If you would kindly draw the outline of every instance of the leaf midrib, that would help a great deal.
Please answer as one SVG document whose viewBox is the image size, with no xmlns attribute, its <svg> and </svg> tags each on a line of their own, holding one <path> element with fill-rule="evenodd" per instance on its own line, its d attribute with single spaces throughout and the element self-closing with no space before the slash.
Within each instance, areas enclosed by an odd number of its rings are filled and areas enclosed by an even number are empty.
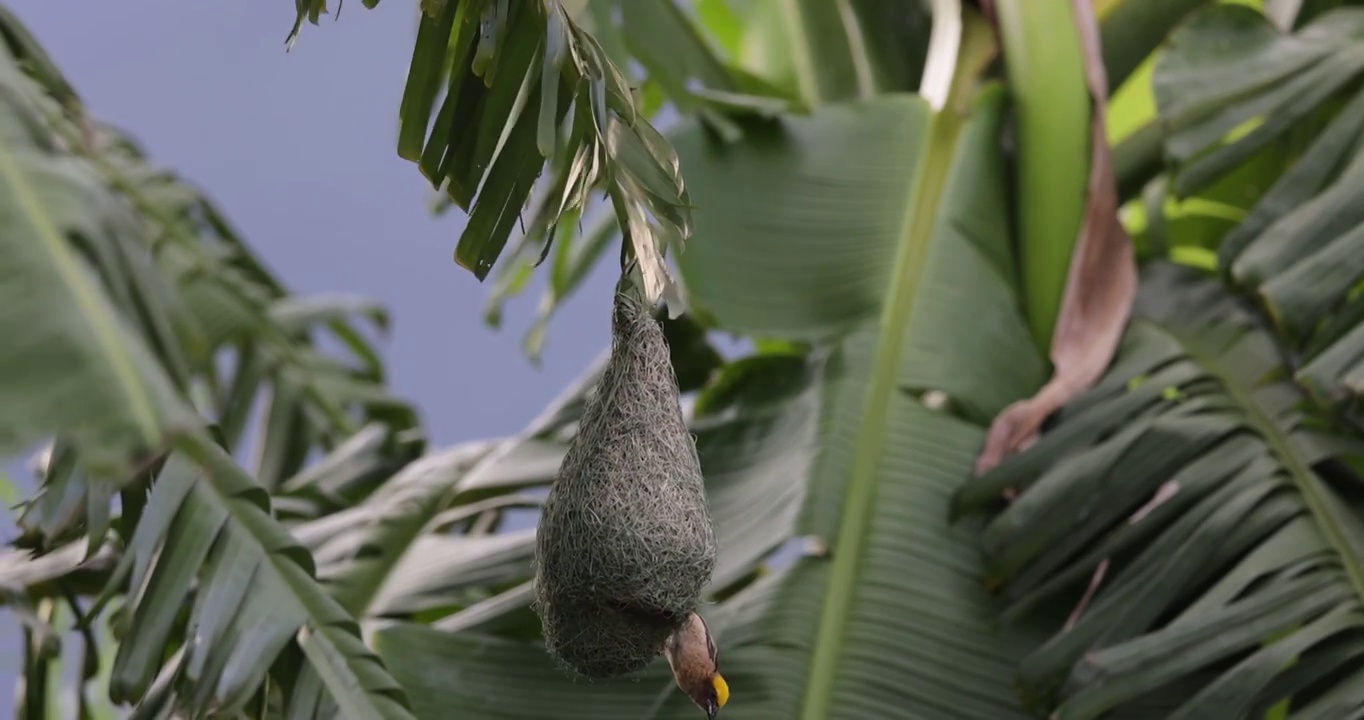
<svg viewBox="0 0 1364 720">
<path fill-rule="evenodd" d="M 924 152 L 919 161 L 891 275 L 887 302 L 879 322 L 878 342 L 859 427 L 859 434 L 838 531 L 833 547 L 831 567 L 811 659 L 801 715 L 804 720 L 824 720 L 831 716 L 830 708 L 850 610 L 874 508 L 876 477 L 885 446 L 890 406 L 924 262 L 937 220 L 937 212 L 965 118 L 951 110 L 931 115 Z"/>
<path fill-rule="evenodd" d="M 1166 329 L 1198 364 L 1208 369 L 1219 381 L 1226 393 L 1246 416 L 1250 426 L 1256 430 L 1283 464 L 1330 547 L 1341 559 L 1341 565 L 1357 598 L 1364 605 L 1364 566 L 1357 562 L 1349 540 L 1329 509 L 1314 474 L 1287 436 L 1255 400 L 1252 394 L 1235 381 L 1235 375 L 1225 368 L 1218 358 L 1201 351 L 1196 343 L 1192 343 L 1178 333 Z"/>
</svg>

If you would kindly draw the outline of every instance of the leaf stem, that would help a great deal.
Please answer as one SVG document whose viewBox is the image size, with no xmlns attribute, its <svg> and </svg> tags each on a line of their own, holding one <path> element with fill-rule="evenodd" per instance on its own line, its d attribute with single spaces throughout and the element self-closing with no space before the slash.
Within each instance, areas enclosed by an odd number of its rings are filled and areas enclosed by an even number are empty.
<svg viewBox="0 0 1364 720">
<path fill-rule="evenodd" d="M 962 38 L 961 8 L 952 1 L 958 20 L 955 27 L 962 53 L 961 61 L 948 76 L 951 97 L 944 97 L 944 111 L 932 113 L 924 156 L 920 158 L 893 266 L 887 300 L 879 322 L 879 334 L 864 401 L 857 446 L 850 471 L 818 628 L 816 632 L 800 716 L 805 720 L 823 720 L 831 718 L 836 678 L 875 504 L 877 479 L 884 450 L 895 386 L 924 263 L 938 218 L 938 209 L 952 167 L 958 139 L 968 119 L 952 101 L 973 88 L 956 75 L 978 71 L 975 55 L 990 44 L 981 40 L 990 33 L 984 21 L 972 14 L 964 25 L 968 37 Z M 940 28 L 952 29 L 951 23 L 935 24 L 935 33 Z M 946 3 L 938 2 L 939 12 Z"/>
</svg>

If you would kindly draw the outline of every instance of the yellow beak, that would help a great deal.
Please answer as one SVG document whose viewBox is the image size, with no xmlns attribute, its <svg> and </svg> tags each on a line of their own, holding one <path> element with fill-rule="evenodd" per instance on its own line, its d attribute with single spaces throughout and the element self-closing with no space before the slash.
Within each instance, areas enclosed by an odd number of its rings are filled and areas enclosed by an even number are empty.
<svg viewBox="0 0 1364 720">
<path fill-rule="evenodd" d="M 720 675 L 716 674 L 712 680 L 716 693 L 717 703 L 718 707 L 723 708 L 726 704 L 729 698 L 730 692 L 726 680 Z"/>
</svg>

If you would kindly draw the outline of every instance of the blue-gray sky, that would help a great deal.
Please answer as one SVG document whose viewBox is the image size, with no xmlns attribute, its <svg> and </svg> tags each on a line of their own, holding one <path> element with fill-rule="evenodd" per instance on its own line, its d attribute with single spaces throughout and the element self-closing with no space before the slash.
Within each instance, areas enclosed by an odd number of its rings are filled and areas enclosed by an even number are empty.
<svg viewBox="0 0 1364 720">
<path fill-rule="evenodd" d="M 481 323 L 487 288 L 453 262 L 452 253 L 465 219 L 457 211 L 436 219 L 425 210 L 429 187 L 414 166 L 395 155 L 397 113 L 412 45 L 418 4 L 410 0 L 387 0 L 371 11 L 356 0 L 345 1 L 339 21 L 306 26 L 298 44 L 286 55 L 283 41 L 292 22 L 292 3 L 283 0 L 201 3 L 172 0 L 11 0 L 10 6 L 60 65 L 95 114 L 135 135 L 155 159 L 205 189 L 280 278 L 299 294 L 338 291 L 367 295 L 388 304 L 396 324 L 383 348 L 395 392 L 418 403 L 435 444 L 515 433 L 604 347 L 608 337 L 609 269 L 604 266 L 552 324 L 542 368 L 532 368 L 518 347 L 538 298 L 536 292 L 510 306 L 503 331 L 492 331 Z M 12 625 L 7 617 L 0 632 L 0 656 L 0 708 L 12 707 L 13 680 L 20 663 Z"/>
</svg>

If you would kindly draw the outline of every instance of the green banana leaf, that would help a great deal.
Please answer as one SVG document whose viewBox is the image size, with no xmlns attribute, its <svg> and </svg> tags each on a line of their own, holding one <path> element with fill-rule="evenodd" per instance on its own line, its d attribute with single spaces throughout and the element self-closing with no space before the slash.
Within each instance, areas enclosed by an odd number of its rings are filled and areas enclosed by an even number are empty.
<svg viewBox="0 0 1364 720">
<path fill-rule="evenodd" d="M 1072 403 L 1037 444 L 964 487 L 953 501 L 956 512 L 990 514 L 983 536 L 991 582 L 1000 585 L 1009 606 L 1004 619 L 1016 621 L 1059 606 L 1076 609 L 1050 640 L 1023 660 L 1020 678 L 1030 706 L 1064 720 L 1110 717 L 1263 717 L 1274 707 L 1293 719 L 1354 717 L 1364 706 L 1360 632 L 1364 627 L 1364 520 L 1354 487 L 1330 472 L 1331 461 L 1364 449 L 1332 434 L 1285 375 L 1274 339 L 1211 276 L 1160 262 L 1145 268 L 1136 316 L 1113 367 L 1095 388 Z M 1006 488 L 1020 493 L 1012 503 L 1002 501 Z"/>
<path fill-rule="evenodd" d="M 1322 13 L 1292 35 L 1280 33 L 1260 12 L 1240 4 L 1214 4 L 1197 13 L 1170 36 L 1169 44 L 1157 62 L 1152 80 L 1167 155 L 1177 164 L 1171 187 L 1178 198 L 1191 195 L 1234 168 L 1303 121 L 1364 73 L 1364 12 L 1359 8 L 1341 7 Z"/>
<path fill-rule="evenodd" d="M 1294 34 L 1279 34 L 1261 15 L 1247 8 L 1227 5 L 1208 8 L 1177 33 L 1153 76 L 1167 148 L 1176 162 L 1175 185 L 1216 181 L 1246 191 L 1245 181 L 1235 178 L 1250 156 L 1293 129 L 1316 129 L 1284 172 L 1263 190 L 1250 190 L 1259 198 L 1222 239 L 1216 258 L 1224 279 L 1256 302 L 1282 342 L 1293 351 L 1292 372 L 1318 403 L 1354 412 L 1364 391 L 1364 305 L 1355 289 L 1364 276 L 1364 136 L 1364 95 L 1353 82 L 1364 73 L 1364 10 L 1344 7 L 1323 12 Z"/>
<path fill-rule="evenodd" d="M 424 6 L 400 116 L 399 155 L 418 163 L 433 186 L 470 214 L 454 258 L 482 281 L 497 262 L 547 160 L 554 174 L 516 257 L 545 256 L 560 221 L 575 222 L 594 187 L 606 191 L 635 256 L 639 258 L 651 300 L 666 297 L 679 314 L 683 303 L 662 259 L 667 249 L 679 246 L 691 233 L 690 205 L 671 146 L 640 114 L 631 87 L 601 44 L 581 28 L 557 0 L 518 2 L 491 0 L 484 2 L 443 2 Z M 436 111 L 436 101 L 443 89 L 445 95 Z"/>
</svg>

